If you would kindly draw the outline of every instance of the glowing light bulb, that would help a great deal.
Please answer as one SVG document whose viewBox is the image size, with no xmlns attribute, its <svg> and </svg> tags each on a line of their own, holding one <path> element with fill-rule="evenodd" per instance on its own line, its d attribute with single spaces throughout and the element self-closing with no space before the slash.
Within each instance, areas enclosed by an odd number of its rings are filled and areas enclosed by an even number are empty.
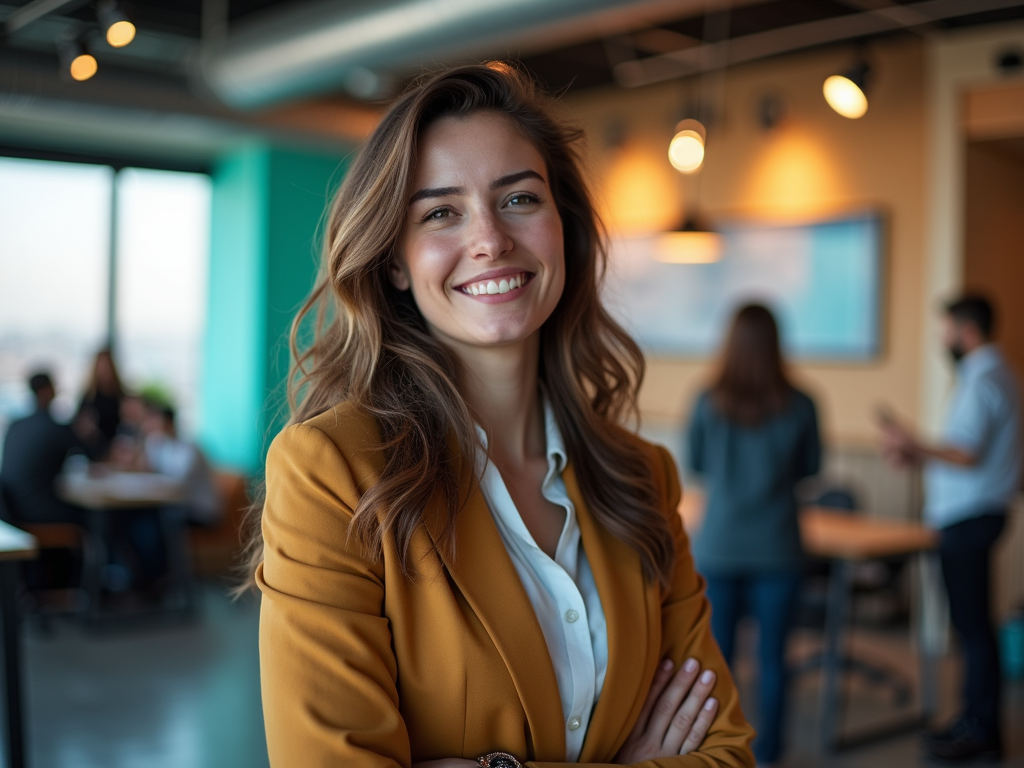
<svg viewBox="0 0 1024 768">
<path fill-rule="evenodd" d="M 91 54 L 83 53 L 75 57 L 70 64 L 69 71 L 72 78 L 77 81 L 84 81 L 89 79 L 95 75 L 98 69 L 98 65 L 96 60 Z"/>
<path fill-rule="evenodd" d="M 686 129 L 678 132 L 671 141 L 668 152 L 669 159 L 674 168 L 683 173 L 691 173 L 699 169 L 703 162 L 705 154 L 704 138 L 697 131 Z"/>
<path fill-rule="evenodd" d="M 136 29 L 132 22 L 125 20 L 120 20 L 111 24 L 106 31 L 106 41 L 113 47 L 118 48 L 123 47 L 131 43 L 136 34 Z"/>
<path fill-rule="evenodd" d="M 823 94 L 830 107 L 842 116 L 852 119 L 860 118 L 865 114 L 868 108 L 868 101 L 861 87 L 849 78 L 841 75 L 832 75 L 825 80 L 823 86 Z"/>
</svg>

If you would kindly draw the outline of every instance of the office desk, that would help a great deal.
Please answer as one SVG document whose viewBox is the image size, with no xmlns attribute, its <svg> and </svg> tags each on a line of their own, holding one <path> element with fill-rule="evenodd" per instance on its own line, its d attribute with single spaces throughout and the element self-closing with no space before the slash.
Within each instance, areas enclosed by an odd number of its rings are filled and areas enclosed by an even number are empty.
<svg viewBox="0 0 1024 768">
<path fill-rule="evenodd" d="M 923 567 L 923 559 L 938 543 L 938 533 L 917 523 L 874 518 L 863 513 L 851 514 L 818 507 L 806 507 L 800 512 L 800 529 L 805 550 L 810 555 L 828 560 L 831 564 L 828 590 L 822 659 L 820 742 L 824 751 L 834 751 L 868 742 L 924 723 L 935 705 L 931 682 L 934 673 L 932 660 L 924 647 L 919 645 L 922 673 L 922 712 L 910 719 L 892 723 L 885 727 L 855 735 L 843 735 L 841 726 L 842 692 L 840 685 L 842 653 L 852 599 L 852 571 L 856 563 L 879 558 L 918 556 L 919 567 Z M 700 493 L 688 491 L 679 508 L 686 528 L 691 534 L 699 528 L 703 516 L 704 500 Z"/>
<path fill-rule="evenodd" d="M 185 501 L 186 490 L 179 481 L 157 473 L 108 471 L 97 475 L 86 474 L 64 475 L 57 479 L 57 492 L 61 499 L 86 509 L 87 523 L 99 555 L 96 559 L 97 568 L 102 570 L 108 560 L 105 543 L 105 533 L 109 518 L 113 515 L 144 509 L 155 508 L 161 509 L 161 520 L 164 530 L 171 581 L 180 590 L 184 608 L 190 608 L 188 588 L 188 558 L 181 535 L 166 519 L 165 508 Z M 94 620 L 99 619 L 102 588 L 100 573 L 90 575 L 88 582 L 90 609 Z"/>
<path fill-rule="evenodd" d="M 20 612 L 18 602 L 18 590 L 20 579 L 20 562 L 38 557 L 37 542 L 33 536 L 0 520 L 0 607 L 3 619 L 3 641 L 4 655 L 7 764 L 13 768 L 22 768 L 26 765 L 25 754 L 25 732 L 23 714 L 23 698 L 21 688 L 21 655 Z"/>
</svg>

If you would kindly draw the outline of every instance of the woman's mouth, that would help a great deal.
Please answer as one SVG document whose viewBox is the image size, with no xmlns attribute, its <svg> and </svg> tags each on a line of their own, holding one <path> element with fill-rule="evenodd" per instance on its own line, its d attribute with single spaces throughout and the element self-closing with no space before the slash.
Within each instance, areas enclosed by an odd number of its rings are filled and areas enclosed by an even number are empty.
<svg viewBox="0 0 1024 768">
<path fill-rule="evenodd" d="M 471 296 L 505 294 L 522 287 L 528 283 L 533 276 L 527 272 L 515 274 L 498 278 L 473 282 L 457 287 L 462 292 Z"/>
</svg>

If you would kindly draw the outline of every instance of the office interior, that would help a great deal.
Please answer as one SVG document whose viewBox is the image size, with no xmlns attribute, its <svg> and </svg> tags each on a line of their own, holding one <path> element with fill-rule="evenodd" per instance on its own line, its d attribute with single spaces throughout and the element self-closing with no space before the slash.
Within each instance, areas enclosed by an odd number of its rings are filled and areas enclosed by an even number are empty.
<svg viewBox="0 0 1024 768">
<path fill-rule="evenodd" d="M 20 589 L 24 758 L 32 766 L 265 766 L 257 648 L 258 596 L 229 596 L 241 552 L 239 530 L 272 435 L 282 427 L 289 324 L 315 278 L 324 212 L 353 155 L 395 95 L 418 74 L 444 64 L 497 59 L 516 61 L 553 95 L 565 117 L 584 129 L 584 165 L 610 239 L 608 283 L 627 326 L 637 330 L 648 360 L 638 429 L 676 455 L 684 480 L 684 504 L 701 498 L 700 482 L 687 471 L 683 434 L 694 400 L 713 374 L 727 310 L 744 294 L 780 303 L 783 330 L 808 330 L 792 347 L 792 376 L 817 401 L 825 444 L 825 465 L 808 493 L 841 488 L 856 498 L 857 515 L 904 523 L 921 523 L 922 478 L 883 461 L 877 421 L 880 407 L 934 436 L 940 429 L 955 373 L 940 342 L 943 303 L 965 291 L 984 292 L 998 310 L 997 342 L 1021 382 L 1024 373 L 1024 3 L 1007 0 L 528 0 L 507 4 L 384 0 L 323 3 L 303 0 L 7 1 L 0 5 L 0 433 L 31 408 L 26 378 L 40 368 L 54 374 L 59 418 L 72 419 L 99 348 L 111 347 L 126 388 L 175 407 L 180 432 L 199 447 L 213 469 L 223 507 L 217 527 L 191 532 L 184 540 L 189 610 L 162 610 L 98 589 L 110 615 L 75 600 L 53 607 Z M 841 676 L 843 722 L 853 730 L 916 712 L 926 688 L 934 690 L 935 717 L 952 715 L 961 667 L 941 602 L 922 604 L 937 577 L 914 554 L 892 580 L 872 588 L 869 562 L 853 602 L 846 648 L 908 682 L 908 701 L 890 685 L 852 672 Z M 1024 507 L 1022 495 L 1011 510 L 993 563 L 994 612 L 1004 655 L 1006 765 L 1024 765 Z M 840 750 L 820 735 L 822 673 L 812 665 L 795 675 L 784 766 L 924 765 L 915 728 Z M 869 260 L 869 270 L 827 289 L 852 304 L 850 324 L 830 326 L 829 309 L 805 302 L 812 262 L 747 243 L 768 232 L 787 242 L 814 242 L 816 227 L 867 221 L 869 246 L 848 256 Z M 665 298 L 633 316 L 652 273 L 672 284 L 720 292 L 702 332 L 658 335 L 658 325 L 698 316 Z M 701 255 L 656 262 L 658 242 L 688 219 L 718 240 L 712 273 Z M 860 117 L 846 117 L 826 101 L 822 84 L 834 74 L 857 80 L 868 106 Z M 793 637 L 789 654 L 795 669 L 821 651 L 823 622 L 812 617 Z M 670 143 L 684 131 L 700 145 L 696 167 L 680 170 L 669 158 Z M 106 36 L 115 21 L 130 24 L 133 38 L 116 48 Z M 736 674 L 746 692 L 756 671 L 742 651 Z M 821 608 L 823 586 L 809 583 L 807 600 Z M 922 636 L 936 664 L 921 667 Z M 727 264 L 759 265 L 755 276 Z"/>
</svg>

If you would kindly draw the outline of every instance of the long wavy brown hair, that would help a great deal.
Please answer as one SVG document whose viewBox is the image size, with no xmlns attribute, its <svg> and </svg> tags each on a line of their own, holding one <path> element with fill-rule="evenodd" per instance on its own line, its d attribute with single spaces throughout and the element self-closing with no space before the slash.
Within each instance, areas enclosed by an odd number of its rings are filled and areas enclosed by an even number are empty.
<svg viewBox="0 0 1024 768">
<path fill-rule="evenodd" d="M 378 482 L 360 497 L 349 531 L 371 557 L 380 557 L 384 537 L 393 537 L 407 576 L 414 576 L 408 545 L 428 506 L 439 504 L 446 523 L 438 547 L 454 554 L 456 518 L 464 502 L 459 487 L 471 487 L 472 461 L 452 461 L 452 447 L 464 458 L 478 449 L 474 418 L 459 390 L 462 373 L 457 357 L 428 333 L 426 324 L 409 293 L 396 290 L 387 275 L 404 223 L 419 139 L 426 127 L 444 117 L 464 117 L 484 109 L 506 115 L 543 156 L 564 230 L 565 289 L 554 312 L 541 328 L 540 373 L 586 503 L 602 526 L 639 552 L 647 578 L 666 581 L 675 555 L 671 534 L 661 513 L 651 468 L 636 444 L 622 439 L 620 422 L 636 413 L 636 396 L 645 369 L 642 354 L 631 338 L 604 310 L 598 294 L 605 267 L 602 231 L 583 178 L 575 146 L 583 134 L 556 121 L 546 100 L 524 74 L 503 63 L 460 66 L 421 79 L 393 104 L 358 154 L 328 211 L 321 275 L 294 322 L 291 337 L 293 362 L 288 385 L 291 424 L 304 421 L 346 400 L 376 418 L 386 461 Z M 247 569 L 249 581 L 264 552 L 257 504 L 252 522 Z"/>
<path fill-rule="evenodd" d="M 761 304 L 747 304 L 736 311 L 723 349 L 718 375 L 710 390 L 713 404 L 729 420 L 745 426 L 755 426 L 785 408 L 793 392 L 793 388 L 787 375 L 781 350 L 777 323 L 771 311 Z"/>
</svg>

